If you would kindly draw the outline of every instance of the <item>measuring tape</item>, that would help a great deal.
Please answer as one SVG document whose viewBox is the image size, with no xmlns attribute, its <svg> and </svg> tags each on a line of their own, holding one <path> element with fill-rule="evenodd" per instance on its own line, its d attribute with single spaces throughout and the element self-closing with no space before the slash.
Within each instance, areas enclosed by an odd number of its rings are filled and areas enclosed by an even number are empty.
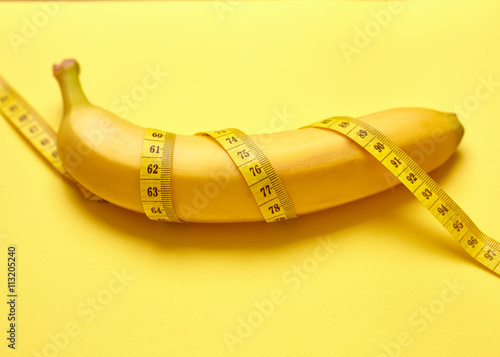
<svg viewBox="0 0 500 357">
<path fill-rule="evenodd" d="M 152 220 L 174 222 L 180 222 L 174 211 L 171 195 L 171 171 L 174 141 L 175 141 L 175 134 L 150 128 L 146 129 L 141 157 L 140 178 L 141 199 L 145 213 Z"/>
<path fill-rule="evenodd" d="M 333 117 L 307 126 L 310 127 L 325 128 L 342 134 L 353 140 L 371 154 L 399 179 L 472 257 L 496 273 L 500 275 L 500 243 L 483 233 L 472 221 L 468 216 L 439 186 L 431 177 L 400 148 L 376 129 L 357 119 L 346 117 Z"/>
<path fill-rule="evenodd" d="M 342 134 L 353 140 L 371 154 L 399 179 L 472 257 L 496 273 L 500 275 L 500 243 L 483 233 L 466 214 L 439 186 L 434 180 L 394 143 L 376 129 L 361 121 L 350 117 L 332 117 L 307 126 L 331 130 Z M 224 148 L 244 177 L 266 221 L 273 222 L 296 217 L 292 204 L 278 176 L 266 156 L 247 135 L 236 129 L 205 132 L 197 135 L 207 135 L 213 138 Z M 172 158 L 175 138 L 175 134 L 153 129 L 146 129 L 141 159 L 140 180 L 142 201 L 145 212 L 150 219 L 161 221 L 180 222 L 174 211 L 171 193 Z M 57 153 L 56 134 L 37 112 L 6 82 L 0 76 L 0 112 L 24 137 L 49 164 L 63 176 L 78 185 L 85 197 L 91 200 L 103 200 L 77 182 L 66 169 Z"/>
<path fill-rule="evenodd" d="M 238 129 L 230 128 L 228 129 L 199 133 L 196 135 L 207 135 L 213 138 L 224 148 L 243 176 L 249 187 L 266 222 L 273 222 L 297 217 L 287 193 L 274 169 L 266 156 L 254 142 L 244 133 Z"/>
<path fill-rule="evenodd" d="M 0 112 L 21 134 L 48 163 L 58 172 L 64 177 L 75 183 L 80 189 L 85 197 L 90 200 L 97 201 L 104 201 L 103 199 L 89 191 L 74 179 L 65 168 L 58 154 L 56 144 L 56 133 L 36 111 L 0 76 Z"/>
</svg>

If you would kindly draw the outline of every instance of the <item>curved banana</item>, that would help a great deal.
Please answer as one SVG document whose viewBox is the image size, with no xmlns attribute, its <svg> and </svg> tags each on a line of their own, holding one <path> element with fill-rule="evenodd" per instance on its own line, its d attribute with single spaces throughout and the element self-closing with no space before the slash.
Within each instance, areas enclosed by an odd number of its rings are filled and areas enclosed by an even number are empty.
<svg viewBox="0 0 500 357">
<path fill-rule="evenodd" d="M 57 143 L 60 156 L 71 175 L 86 188 L 110 202 L 127 209 L 144 213 L 141 200 L 139 178 L 141 154 L 145 129 L 118 117 L 114 114 L 90 104 L 82 90 L 79 80 L 79 64 L 74 60 L 66 60 L 52 68 L 59 83 L 64 101 L 64 115 L 58 134 Z M 298 215 L 309 213 L 335 206 L 380 192 L 398 183 L 380 163 L 351 140 L 339 134 L 316 128 L 304 128 L 274 134 L 271 141 L 263 149 L 279 176 Z M 174 208 L 180 221 L 203 222 L 243 222 L 264 220 L 245 181 L 225 151 L 212 139 L 201 136 L 176 135 L 173 155 L 171 185 Z M 359 118 L 375 127 L 391 139 L 427 171 L 433 170 L 445 162 L 455 150 L 463 135 L 463 128 L 455 115 L 426 109 L 414 108 L 404 108 L 384 111 Z"/>
</svg>

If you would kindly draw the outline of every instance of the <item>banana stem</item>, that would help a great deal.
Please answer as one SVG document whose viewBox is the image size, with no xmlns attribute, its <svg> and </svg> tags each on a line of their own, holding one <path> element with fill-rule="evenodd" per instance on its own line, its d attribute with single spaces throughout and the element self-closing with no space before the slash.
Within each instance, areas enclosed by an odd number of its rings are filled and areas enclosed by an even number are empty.
<svg viewBox="0 0 500 357">
<path fill-rule="evenodd" d="M 53 73 L 59 84 L 62 93 L 64 108 L 64 115 L 68 114 L 73 108 L 91 105 L 83 92 L 79 78 L 80 69 L 78 63 L 71 58 L 53 66 Z"/>
</svg>

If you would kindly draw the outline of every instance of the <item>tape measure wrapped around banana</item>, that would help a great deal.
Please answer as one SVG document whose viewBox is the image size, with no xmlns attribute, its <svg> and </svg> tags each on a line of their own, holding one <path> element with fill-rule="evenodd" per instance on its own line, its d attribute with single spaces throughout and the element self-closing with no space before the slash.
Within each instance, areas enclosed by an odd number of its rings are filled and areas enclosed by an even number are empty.
<svg viewBox="0 0 500 357">
<path fill-rule="evenodd" d="M 389 110 L 357 119 L 349 117 L 331 117 L 297 130 L 276 133 L 263 148 L 253 137 L 231 128 L 201 133 L 195 136 L 178 135 L 157 129 L 145 129 L 128 122 L 105 110 L 91 105 L 84 94 L 79 81 L 79 66 L 75 60 L 66 60 L 52 68 L 63 92 L 64 114 L 58 135 L 22 96 L 0 77 L 0 112 L 53 168 L 66 178 L 76 183 L 88 200 L 105 200 L 128 209 L 144 213 L 152 220 L 176 222 L 242 222 L 263 220 L 273 222 L 332 207 L 379 192 L 402 182 L 411 192 L 473 258 L 500 275 L 500 243 L 481 231 L 468 216 L 439 186 L 426 172 L 438 167 L 452 155 L 463 135 L 463 128 L 455 115 L 426 109 L 408 108 Z"/>
<path fill-rule="evenodd" d="M 329 208 L 386 190 L 399 182 L 385 167 L 392 167 L 407 178 L 407 186 L 417 180 L 416 172 L 397 155 L 399 148 L 405 152 L 425 171 L 430 171 L 440 166 L 453 154 L 463 135 L 464 129 L 455 115 L 422 108 L 404 108 L 385 111 L 361 117 L 359 122 L 352 118 L 336 117 L 324 120 L 304 128 L 276 133 L 265 146 L 256 144 L 256 138 L 235 129 L 226 129 L 194 135 L 176 135 L 163 131 L 140 127 L 90 103 L 83 91 L 79 79 L 80 69 L 76 60 L 65 60 L 52 68 L 59 83 L 64 103 L 64 115 L 57 137 L 57 149 L 64 164 L 73 178 L 90 191 L 110 202 L 127 209 L 148 214 L 149 218 L 169 221 L 220 222 L 276 221 Z M 382 134 L 398 146 L 391 148 L 389 143 L 379 138 Z"/>
</svg>

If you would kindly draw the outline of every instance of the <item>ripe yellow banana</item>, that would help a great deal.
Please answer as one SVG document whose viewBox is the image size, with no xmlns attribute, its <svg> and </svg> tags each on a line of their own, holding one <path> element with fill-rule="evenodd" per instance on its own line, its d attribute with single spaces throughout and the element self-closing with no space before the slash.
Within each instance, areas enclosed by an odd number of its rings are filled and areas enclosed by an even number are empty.
<svg viewBox="0 0 500 357">
<path fill-rule="evenodd" d="M 60 156 L 71 175 L 85 187 L 110 202 L 131 210 L 144 213 L 141 200 L 139 174 L 145 129 L 120 118 L 114 114 L 90 104 L 82 90 L 79 79 L 79 64 L 74 60 L 66 60 L 52 68 L 60 86 L 64 104 L 64 115 L 58 134 L 57 143 Z M 304 128 L 274 134 L 271 141 L 266 144 L 263 149 L 279 176 L 298 215 L 304 214 L 328 208 L 374 194 L 394 186 L 397 182 L 383 165 L 356 144 L 342 135 L 318 128 Z M 244 179 L 227 154 L 214 140 L 203 136 L 176 135 L 171 176 L 172 199 L 177 216 L 183 221 L 200 222 L 239 222 L 264 220 Z M 359 118 L 377 128 L 407 153 L 426 171 L 433 170 L 445 162 L 455 150 L 463 135 L 463 128 L 455 115 L 422 108 L 403 108 L 388 110 Z M 252 137 L 258 144 L 259 138 Z"/>
</svg>

